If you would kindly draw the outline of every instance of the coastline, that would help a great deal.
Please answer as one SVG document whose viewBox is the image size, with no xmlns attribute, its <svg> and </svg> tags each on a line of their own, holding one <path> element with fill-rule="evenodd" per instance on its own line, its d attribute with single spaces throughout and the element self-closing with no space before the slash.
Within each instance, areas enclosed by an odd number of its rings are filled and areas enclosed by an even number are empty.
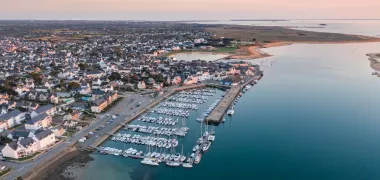
<svg viewBox="0 0 380 180">
<path fill-rule="evenodd" d="M 46 164 L 42 165 L 42 167 L 38 167 L 33 171 L 24 176 L 24 179 L 33 180 L 48 180 L 52 179 L 57 180 L 77 180 L 79 176 L 83 171 L 83 169 L 87 164 L 93 160 L 89 152 L 84 152 L 79 150 L 75 147 L 74 147 L 64 152 L 58 157 L 51 161 Z"/>
<path fill-rule="evenodd" d="M 370 58 L 368 58 L 370 62 L 370 67 L 376 71 L 376 73 L 379 73 L 380 71 L 380 53 L 368 53 L 370 54 L 365 54 Z"/>
<path fill-rule="evenodd" d="M 367 43 L 380 42 L 380 39 L 369 39 L 367 40 L 361 40 L 339 41 L 334 42 L 318 41 L 320 42 L 312 41 L 297 42 L 287 41 L 282 41 L 260 44 L 262 45 L 251 45 L 241 46 L 235 53 L 231 54 L 227 53 L 209 52 L 202 51 L 180 52 L 180 51 L 169 55 L 169 57 L 172 57 L 177 54 L 189 54 L 193 53 L 223 55 L 227 56 L 225 57 L 220 59 L 229 60 L 254 60 L 273 56 L 263 51 L 262 50 L 262 49 L 274 47 L 289 46 L 287 45 L 298 44 L 346 44 L 363 43 Z M 379 69 L 380 72 L 380 66 L 378 69 Z"/>
</svg>

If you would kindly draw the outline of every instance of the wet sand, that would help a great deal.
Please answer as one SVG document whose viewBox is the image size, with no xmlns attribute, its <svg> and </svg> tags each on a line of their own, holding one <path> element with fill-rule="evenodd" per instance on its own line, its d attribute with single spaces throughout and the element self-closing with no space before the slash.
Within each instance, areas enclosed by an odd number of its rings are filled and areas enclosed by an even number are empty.
<svg viewBox="0 0 380 180">
<path fill-rule="evenodd" d="M 369 57 L 370 64 L 370 67 L 376 71 L 380 71 L 380 53 L 371 53 L 366 55 Z"/>
</svg>

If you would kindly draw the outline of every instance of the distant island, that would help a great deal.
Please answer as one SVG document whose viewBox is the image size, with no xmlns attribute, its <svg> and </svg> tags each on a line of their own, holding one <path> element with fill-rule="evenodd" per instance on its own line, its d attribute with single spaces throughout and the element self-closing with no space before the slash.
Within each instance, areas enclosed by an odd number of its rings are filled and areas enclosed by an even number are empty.
<svg viewBox="0 0 380 180">
<path fill-rule="evenodd" d="M 288 21 L 290 20 L 278 19 L 235 19 L 233 20 L 229 20 L 232 21 L 270 21 L 274 22 L 279 21 Z"/>
</svg>

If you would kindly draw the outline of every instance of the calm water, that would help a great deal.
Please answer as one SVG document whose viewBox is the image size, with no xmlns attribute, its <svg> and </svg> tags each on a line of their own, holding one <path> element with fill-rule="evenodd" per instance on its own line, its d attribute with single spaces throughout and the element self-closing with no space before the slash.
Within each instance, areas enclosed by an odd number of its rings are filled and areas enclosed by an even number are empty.
<svg viewBox="0 0 380 180">
<path fill-rule="evenodd" d="M 371 36 L 380 37 L 380 20 L 291 20 L 287 21 L 279 21 L 275 22 L 269 21 L 223 21 L 201 22 L 198 23 L 202 24 L 234 24 L 245 25 L 266 26 L 293 26 L 300 27 L 295 29 L 314 31 L 321 32 L 343 33 L 348 34 L 353 34 Z M 327 24 L 327 26 L 321 26 L 318 24 Z M 323 28 L 309 28 L 311 27 L 325 27 Z"/>
<path fill-rule="evenodd" d="M 350 180 L 364 179 L 365 180 L 380 179 L 380 112 L 378 108 L 380 85 L 378 78 L 369 74 L 373 71 L 369 68 L 369 63 L 365 54 L 371 52 L 377 52 L 380 48 L 380 43 L 367 43 L 365 44 L 319 45 L 295 45 L 266 49 L 273 57 L 265 60 L 276 60 L 272 67 L 265 65 L 265 75 L 258 85 L 250 89 L 237 104 L 235 114 L 232 118 L 228 118 L 225 124 L 215 128 L 216 138 L 209 151 L 204 155 L 200 164 L 191 169 L 177 168 L 169 168 L 162 165 L 156 168 L 144 166 L 137 160 L 111 156 L 94 155 L 95 159 L 85 171 L 84 179 L 99 180 L 104 179 L 169 180 L 180 179 L 184 180 L 203 179 L 229 179 L 310 180 L 335 180 L 339 179 Z M 189 121 L 189 125 L 192 129 L 188 137 L 180 142 L 184 144 L 185 153 L 191 149 L 194 144 L 200 128 L 193 114 Z M 107 146 L 123 148 L 122 144 L 114 142 L 106 142 Z"/>
<path fill-rule="evenodd" d="M 172 56 L 173 57 L 174 57 L 178 60 L 183 60 L 188 61 L 201 59 L 200 60 L 212 61 L 220 59 L 225 57 L 229 55 L 218 54 L 210 53 L 197 52 L 193 52 L 195 53 L 179 53 Z"/>
</svg>

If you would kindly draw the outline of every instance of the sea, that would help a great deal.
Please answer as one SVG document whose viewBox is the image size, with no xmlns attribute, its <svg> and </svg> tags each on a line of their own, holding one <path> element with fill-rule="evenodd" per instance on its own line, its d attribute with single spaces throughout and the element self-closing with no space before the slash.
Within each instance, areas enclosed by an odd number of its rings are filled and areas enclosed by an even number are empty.
<svg viewBox="0 0 380 180">
<path fill-rule="evenodd" d="M 375 180 L 380 179 L 380 113 L 378 105 L 380 101 L 380 78 L 370 75 L 373 71 L 370 67 L 366 53 L 380 52 L 380 43 L 356 43 L 352 44 L 295 44 L 288 46 L 270 48 L 263 50 L 274 56 L 256 60 L 264 71 L 264 77 L 254 86 L 248 90 L 236 104 L 234 116 L 226 116 L 226 122 L 217 126 L 208 126 L 208 129 L 214 129 L 216 133 L 216 138 L 208 151 L 204 154 L 200 163 L 191 169 L 167 167 L 163 164 L 158 167 L 153 167 L 142 165 L 139 160 L 108 155 L 92 154 L 94 161 L 90 162 L 83 170 L 83 175 L 78 179 L 95 180 L 192 180 L 197 179 L 202 180 L 217 179 L 221 180 L 240 179 L 277 180 Z M 196 117 L 225 92 L 218 90 L 215 96 L 211 97 L 206 104 L 201 105 L 199 110 L 192 112 L 190 117 L 184 120 L 190 129 L 189 134 L 184 138 L 179 138 L 180 143 L 175 152 L 181 153 L 183 148 L 184 156 L 190 152 L 201 132 L 201 125 L 196 121 Z M 341 32 L 359 32 L 375 35 L 376 31 L 360 29 L 361 24 L 368 22 L 352 21 L 341 27 Z M 103 145 L 123 149 L 136 146 L 112 141 L 108 141 Z M 333 25 L 327 21 L 323 21 L 328 27 Z M 146 147 L 140 145 L 139 149 L 145 151 Z M 380 33 L 380 23 L 377 27 L 377 33 Z M 357 27 L 357 29 L 344 29 L 347 27 Z"/>
</svg>

